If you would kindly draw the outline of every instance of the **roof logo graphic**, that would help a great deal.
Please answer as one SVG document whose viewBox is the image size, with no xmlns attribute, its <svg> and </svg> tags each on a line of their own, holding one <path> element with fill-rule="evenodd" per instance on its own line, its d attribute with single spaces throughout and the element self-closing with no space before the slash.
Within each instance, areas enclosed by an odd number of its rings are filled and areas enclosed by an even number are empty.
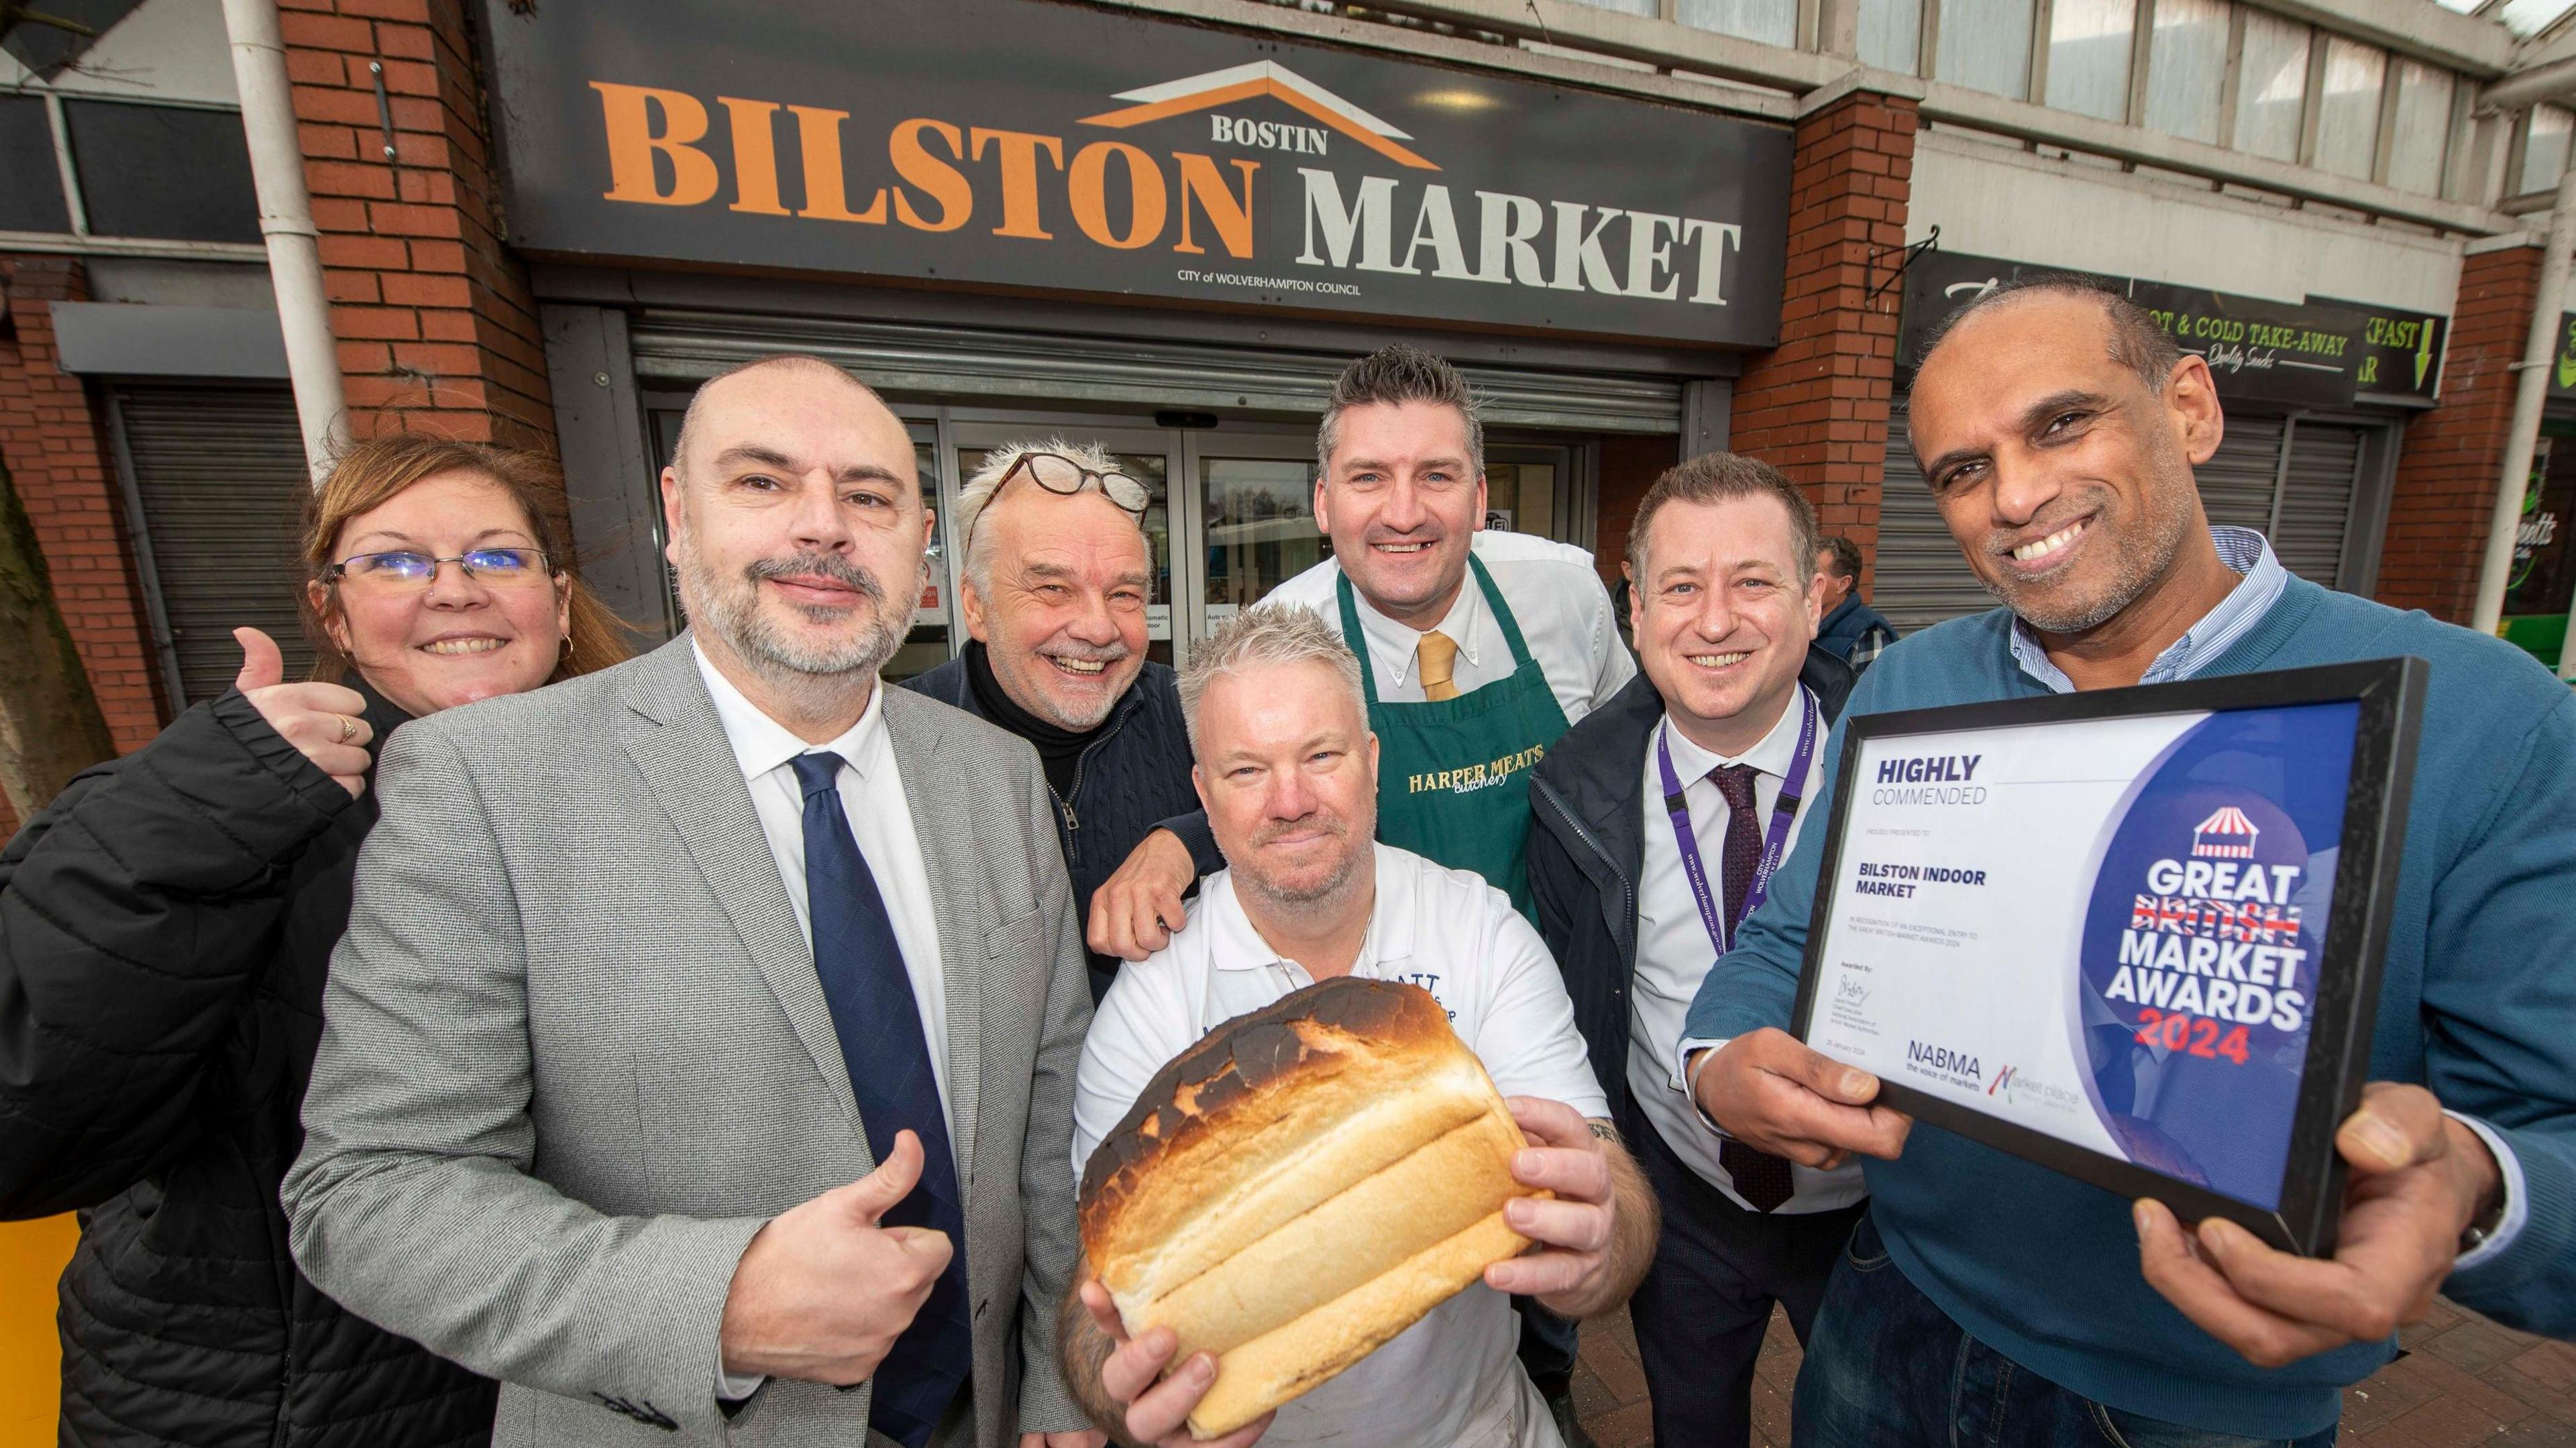
<svg viewBox="0 0 2576 1448">
<path fill-rule="evenodd" d="M 2255 843 L 2260 831 L 2242 811 L 2233 806 L 2223 806 L 2195 827 L 2191 856 L 2198 858 L 2251 859 L 2255 852 Z"/>
<path fill-rule="evenodd" d="M 1408 168 L 1437 171 L 1441 168 L 1399 143 L 1411 139 L 1410 135 L 1274 61 L 1260 61 L 1118 93 L 1113 99 L 1135 103 L 1125 108 L 1085 118 L 1081 123 L 1114 128 L 1130 127 L 1261 96 L 1275 98 Z"/>
</svg>

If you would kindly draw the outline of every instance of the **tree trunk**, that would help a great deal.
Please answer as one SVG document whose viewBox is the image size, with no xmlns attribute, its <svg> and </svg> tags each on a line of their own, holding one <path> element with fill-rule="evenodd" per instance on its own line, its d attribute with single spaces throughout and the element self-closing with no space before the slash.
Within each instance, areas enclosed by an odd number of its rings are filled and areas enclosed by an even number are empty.
<svg viewBox="0 0 2576 1448">
<path fill-rule="evenodd" d="M 12 667 L 0 681 L 0 788 L 19 821 L 30 819 L 78 772 L 115 754 L 113 741 L 52 591 L 49 572 L 30 521 L 4 466 L 0 463 L 0 658 L 24 660 L 24 668 Z"/>
</svg>

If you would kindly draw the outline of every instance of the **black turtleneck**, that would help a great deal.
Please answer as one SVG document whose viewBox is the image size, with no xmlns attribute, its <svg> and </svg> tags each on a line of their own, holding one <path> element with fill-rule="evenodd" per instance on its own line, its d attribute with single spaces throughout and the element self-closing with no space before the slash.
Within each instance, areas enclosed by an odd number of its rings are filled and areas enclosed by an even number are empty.
<svg viewBox="0 0 2576 1448">
<path fill-rule="evenodd" d="M 968 680 L 980 710 L 994 723 L 1030 742 L 1039 754 L 1049 786 L 1061 801 L 1070 794 L 1080 756 L 1108 722 L 1085 731 L 1069 731 L 1028 711 L 1011 699 L 991 667 L 984 642 L 969 640 L 963 652 Z"/>
</svg>

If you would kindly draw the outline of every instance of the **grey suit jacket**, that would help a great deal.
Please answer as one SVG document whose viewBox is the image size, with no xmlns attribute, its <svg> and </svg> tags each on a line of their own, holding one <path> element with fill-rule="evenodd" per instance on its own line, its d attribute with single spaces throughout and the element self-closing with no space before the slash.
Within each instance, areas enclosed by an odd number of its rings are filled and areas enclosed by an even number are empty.
<svg viewBox="0 0 2576 1448">
<path fill-rule="evenodd" d="M 383 814 L 361 857 L 349 930 L 332 961 L 323 1038 L 304 1111 L 308 1140 L 283 1189 L 296 1260 L 321 1288 L 361 1315 L 503 1383 L 496 1444 L 859 1444 L 870 1392 L 777 1380 L 730 1412 L 715 1397 L 720 1316 L 739 1255 L 766 1219 L 874 1167 L 813 961 L 685 635 L 642 659 L 546 689 L 428 716 L 394 735 L 377 774 Z M 888 688 L 883 715 L 929 871 L 945 972 L 951 1134 L 964 1180 L 976 1443 L 1003 1448 L 1020 1432 L 1086 1427 L 1059 1376 L 1054 1315 L 1078 1255 L 1069 1151 L 1074 1074 L 1090 1011 L 1082 941 L 1037 759 L 1026 743 L 947 705 Z"/>
</svg>

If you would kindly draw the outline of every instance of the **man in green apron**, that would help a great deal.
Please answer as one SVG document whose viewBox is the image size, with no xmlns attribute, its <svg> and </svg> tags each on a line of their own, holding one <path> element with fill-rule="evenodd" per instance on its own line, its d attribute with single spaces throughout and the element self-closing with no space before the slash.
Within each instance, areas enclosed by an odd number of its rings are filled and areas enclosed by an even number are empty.
<svg viewBox="0 0 2576 1448">
<path fill-rule="evenodd" d="M 1587 551 L 1529 534 L 1487 528 L 1482 429 L 1464 378 L 1442 358 L 1396 343 L 1354 363 L 1339 376 L 1319 427 L 1314 519 L 1331 540 L 1331 556 L 1273 590 L 1265 601 L 1304 604 L 1336 624 L 1361 663 L 1370 725 L 1380 743 L 1378 838 L 1449 866 L 1478 873 L 1531 915 L 1525 867 L 1529 772 L 1572 724 L 1634 677 L 1636 665 L 1619 637 L 1610 601 Z M 1189 852 L 1169 830 L 1155 830 L 1092 898 L 1088 932 L 1091 949 L 1137 961 L 1163 946 L 1183 918 L 1182 898 L 1197 879 Z M 1525 1315 L 1521 1355 L 1572 1444 L 1582 1444 L 1566 1392 L 1575 1350 L 1571 1323 Z"/>
</svg>

